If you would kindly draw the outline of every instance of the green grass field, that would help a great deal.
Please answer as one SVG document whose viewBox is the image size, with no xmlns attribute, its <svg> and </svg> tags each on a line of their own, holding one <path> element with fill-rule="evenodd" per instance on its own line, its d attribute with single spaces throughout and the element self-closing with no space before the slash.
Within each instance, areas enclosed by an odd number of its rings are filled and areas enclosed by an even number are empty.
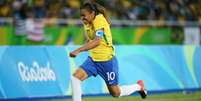
<svg viewBox="0 0 201 101">
<path fill-rule="evenodd" d="M 118 98 L 112 98 L 111 96 L 101 97 L 84 97 L 82 101 L 201 101 L 201 92 L 195 92 L 193 93 L 186 94 L 180 93 L 164 94 L 154 94 L 147 97 L 147 98 L 143 100 L 139 97 L 141 96 L 133 96 Z M 59 101 L 73 101 L 70 99 L 66 100 L 56 100 Z"/>
</svg>

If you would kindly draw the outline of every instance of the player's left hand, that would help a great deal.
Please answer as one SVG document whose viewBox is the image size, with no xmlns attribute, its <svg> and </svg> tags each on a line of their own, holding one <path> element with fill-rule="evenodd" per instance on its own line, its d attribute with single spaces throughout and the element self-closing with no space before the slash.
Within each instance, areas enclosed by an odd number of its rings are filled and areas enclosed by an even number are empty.
<svg viewBox="0 0 201 101">
<path fill-rule="evenodd" d="M 79 53 L 79 51 L 75 50 L 69 53 L 70 58 L 71 57 L 76 57 Z"/>
</svg>

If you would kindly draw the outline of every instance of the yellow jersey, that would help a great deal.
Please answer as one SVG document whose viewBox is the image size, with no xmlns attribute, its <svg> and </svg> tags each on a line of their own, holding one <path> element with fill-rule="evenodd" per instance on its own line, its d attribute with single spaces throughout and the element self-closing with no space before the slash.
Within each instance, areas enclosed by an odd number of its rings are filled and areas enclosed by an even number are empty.
<svg viewBox="0 0 201 101">
<path fill-rule="evenodd" d="M 112 42 L 112 37 L 110 29 L 110 25 L 102 14 L 97 14 L 99 15 L 96 15 L 94 20 L 93 20 L 92 24 L 84 24 L 84 26 L 85 32 L 86 32 L 89 39 L 92 40 L 95 38 L 95 32 L 98 30 L 103 30 L 104 32 L 103 37 L 101 37 L 101 41 L 99 45 L 96 47 L 90 50 L 89 49 L 89 54 L 93 61 L 101 62 L 102 61 L 107 61 L 111 59 L 112 59 L 112 58 L 114 54 L 114 50 Z"/>
</svg>

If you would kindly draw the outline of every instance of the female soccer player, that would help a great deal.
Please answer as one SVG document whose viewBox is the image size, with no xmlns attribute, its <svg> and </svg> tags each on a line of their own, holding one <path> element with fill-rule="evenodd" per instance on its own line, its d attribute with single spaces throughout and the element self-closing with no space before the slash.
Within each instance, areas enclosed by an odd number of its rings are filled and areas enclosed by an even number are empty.
<svg viewBox="0 0 201 101">
<path fill-rule="evenodd" d="M 89 51 L 89 55 L 90 54 L 83 64 L 76 71 L 73 75 L 71 79 L 72 84 L 73 96 L 73 101 L 81 101 L 81 81 L 82 81 L 92 76 L 100 75 L 103 78 L 107 85 L 108 89 L 110 93 L 113 97 L 118 97 L 130 95 L 136 91 L 138 91 L 142 98 L 145 98 L 147 95 L 142 80 L 137 81 L 137 84 L 120 86 L 118 84 L 118 62 L 114 54 L 114 50 L 112 42 L 112 37 L 110 29 L 110 23 L 105 13 L 105 8 L 100 5 L 96 3 L 85 3 L 85 4 L 81 6 L 80 11 L 81 20 L 83 21 L 84 28 L 86 32 L 87 36 L 86 34 L 87 43 L 82 46 L 74 51 L 70 52 L 70 57 L 75 57 L 81 52 L 85 51 Z"/>
</svg>

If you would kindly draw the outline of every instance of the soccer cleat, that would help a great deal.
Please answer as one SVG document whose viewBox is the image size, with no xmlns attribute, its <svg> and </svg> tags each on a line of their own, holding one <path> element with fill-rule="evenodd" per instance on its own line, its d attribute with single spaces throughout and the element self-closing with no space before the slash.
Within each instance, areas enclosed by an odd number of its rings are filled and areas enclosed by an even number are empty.
<svg viewBox="0 0 201 101">
<path fill-rule="evenodd" d="M 147 95 L 147 91 L 145 90 L 144 85 L 142 80 L 138 80 L 137 82 L 138 86 L 139 84 L 141 88 L 139 92 L 138 90 L 138 92 L 143 100 L 144 99 L 145 99 Z"/>
</svg>

